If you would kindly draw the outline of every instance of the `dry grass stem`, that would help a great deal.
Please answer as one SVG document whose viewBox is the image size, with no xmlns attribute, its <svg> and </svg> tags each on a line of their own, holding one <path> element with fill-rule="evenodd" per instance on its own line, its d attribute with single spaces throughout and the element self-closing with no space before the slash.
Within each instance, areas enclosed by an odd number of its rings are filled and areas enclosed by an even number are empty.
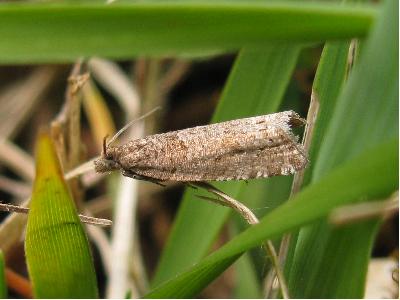
<svg viewBox="0 0 400 300">
<path fill-rule="evenodd" d="M 0 134 L 3 139 L 12 139 L 31 115 L 33 111 L 38 105 L 49 88 L 57 74 L 57 68 L 51 67 L 39 67 L 30 73 L 27 78 L 14 84 L 1 92 L 0 97 Z"/>
<path fill-rule="evenodd" d="M 86 228 L 89 236 L 90 238 L 96 246 L 100 254 L 105 270 L 106 274 L 109 274 L 111 267 L 112 264 L 111 247 L 109 240 L 106 234 L 102 228 L 95 226 L 87 226 Z"/>
<path fill-rule="evenodd" d="M 96 246 L 99 251 L 106 273 L 107 275 L 110 272 L 112 263 L 111 249 L 111 245 L 109 239 L 106 234 L 106 233 L 103 228 L 96 226 L 86 226 L 87 231 L 89 236 Z M 91 217 L 92 217 L 92 213 L 89 209 L 85 209 L 85 214 Z"/>
<path fill-rule="evenodd" d="M 351 223 L 365 220 L 378 217 L 387 218 L 399 212 L 399 194 L 397 190 L 395 193 L 391 195 L 389 199 L 382 201 L 372 201 L 343 206 L 335 209 L 332 211 L 329 217 L 329 222 L 335 225 L 339 226 Z"/>
<path fill-rule="evenodd" d="M 103 59 L 97 58 L 93 58 L 88 61 L 88 66 L 93 76 L 106 90 L 112 94 L 119 103 L 124 112 L 128 114 L 128 120 L 132 118 L 137 117 L 140 113 L 140 98 L 136 89 L 129 78 L 116 63 Z"/>
<path fill-rule="evenodd" d="M 149 284 L 148 278 L 145 267 L 141 249 L 138 231 L 136 228 L 136 231 L 133 238 L 134 238 L 133 244 L 132 255 L 130 263 L 130 275 L 134 280 L 136 284 L 138 291 L 139 295 L 144 295 L 148 292 Z"/>
<path fill-rule="evenodd" d="M 89 78 L 89 74 L 77 75 L 73 74 L 69 79 L 69 84 L 68 86 L 66 100 L 69 107 L 68 112 L 67 124 L 68 132 L 67 136 L 68 144 L 68 153 L 67 170 L 71 169 L 79 164 L 81 156 L 81 135 L 80 131 L 81 121 L 80 122 L 81 98 L 79 92 L 80 90 Z"/>
<path fill-rule="evenodd" d="M 28 184 L 8 178 L 4 176 L 0 175 L 0 190 L 10 194 L 11 195 L 18 199 L 28 198 L 31 192 L 31 186 Z"/>
<path fill-rule="evenodd" d="M 29 280 L 15 272 L 9 268 L 5 268 L 5 274 L 7 285 L 10 289 L 14 291 L 23 298 L 31 299 L 33 298 L 33 294 L 31 282 Z"/>
<path fill-rule="evenodd" d="M 101 157 L 99 156 L 81 164 L 69 171 L 64 174 L 64 178 L 67 180 L 70 180 L 78 176 L 94 170 L 94 166 L 93 161 Z"/>
<path fill-rule="evenodd" d="M 169 93 L 174 86 L 182 80 L 187 73 L 190 68 L 191 64 L 189 61 L 175 60 L 174 60 L 172 64 L 167 71 L 160 80 L 160 93 L 164 95 Z"/>
<path fill-rule="evenodd" d="M 133 296 L 139 296 L 138 290 L 135 283 L 130 276 L 129 267 L 130 257 L 135 254 L 132 251 L 132 237 L 135 231 L 136 217 L 136 204 L 138 196 L 138 182 L 120 176 L 118 191 L 115 208 L 115 223 L 113 228 L 111 246 L 111 256 L 114 258 L 109 271 L 109 279 L 106 293 L 108 298 L 123 298 L 127 290 L 131 289 Z M 97 81 L 113 95 L 119 103 L 123 110 L 127 120 L 137 118 L 140 112 L 140 102 L 139 95 L 129 79 L 116 63 L 100 59 L 91 59 L 89 62 L 89 67 Z M 137 126 L 131 127 L 127 132 L 130 138 L 142 136 L 141 123 Z"/>
<path fill-rule="evenodd" d="M 200 187 L 205 189 L 210 192 L 216 195 L 221 198 L 214 198 L 199 196 L 198 197 L 209 201 L 214 202 L 220 205 L 226 206 L 231 208 L 240 214 L 250 225 L 254 225 L 259 223 L 258 219 L 251 210 L 242 203 L 229 196 L 220 190 L 216 188 L 210 184 L 205 182 L 190 182 L 189 184 L 196 187 Z M 263 246 L 266 250 L 267 254 L 271 259 L 272 264 L 277 276 L 280 290 L 284 299 L 290 299 L 289 294 L 284 275 L 280 266 L 277 254 L 274 246 L 272 242 L 268 240 Z"/>
<path fill-rule="evenodd" d="M 359 43 L 358 39 L 352 39 L 350 43 L 350 47 L 349 47 L 347 64 L 348 68 L 347 69 L 347 77 L 348 77 L 352 69 L 353 68 L 358 56 L 359 47 Z"/>
<path fill-rule="evenodd" d="M 110 227 L 113 223 L 111 220 L 91 217 L 79 214 L 80 215 L 78 215 L 82 223 L 99 226 Z M 5 203 L 0 203 L 0 211 L 13 212 L 27 214 L 29 213 L 29 208 L 23 206 L 7 204 Z"/>
<path fill-rule="evenodd" d="M 51 134 L 55 144 L 58 155 L 61 161 L 62 169 L 67 171 L 79 165 L 82 155 L 81 134 L 80 130 L 81 122 L 80 116 L 81 104 L 81 92 L 82 88 L 87 82 L 89 78 L 89 74 L 87 73 L 81 74 L 82 64 L 82 60 L 78 60 L 73 67 L 68 80 L 68 85 L 65 94 L 65 99 L 63 107 L 57 116 L 51 124 Z M 83 192 L 81 187 L 77 179 L 73 179 L 68 182 L 74 200 L 78 208 L 81 209 Z"/>
<path fill-rule="evenodd" d="M 33 158 L 31 156 L 16 145 L 7 140 L 0 140 L 0 160 L 2 164 L 7 166 L 13 171 L 24 179 L 29 182 L 33 181 L 35 174 L 35 166 Z"/>
<path fill-rule="evenodd" d="M 100 153 L 102 149 L 103 140 L 105 136 L 109 135 L 113 135 L 115 132 L 115 126 L 112 117 L 111 113 L 108 108 L 104 99 L 92 80 L 90 80 L 83 88 L 83 106 L 85 114 L 88 118 L 90 129 L 94 138 L 94 142 L 95 142 L 98 153 Z"/>
</svg>

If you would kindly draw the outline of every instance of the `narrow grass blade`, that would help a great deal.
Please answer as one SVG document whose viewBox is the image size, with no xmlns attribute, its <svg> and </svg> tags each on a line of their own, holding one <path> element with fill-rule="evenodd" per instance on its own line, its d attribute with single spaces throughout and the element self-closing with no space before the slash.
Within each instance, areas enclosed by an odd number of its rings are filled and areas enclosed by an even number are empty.
<svg viewBox="0 0 400 300">
<path fill-rule="evenodd" d="M 30 279 L 32 281 L 35 297 L 42 298 L 96 298 L 98 294 L 94 267 L 86 235 L 81 224 L 68 188 L 63 178 L 56 152 L 50 137 L 43 132 L 38 139 L 36 149 L 36 173 L 28 218 L 25 246 L 26 257 Z"/>
<path fill-rule="evenodd" d="M 213 118 L 213 122 L 228 120 L 248 116 L 271 113 L 277 110 L 279 106 L 297 59 L 301 46 L 288 46 L 286 47 L 271 47 L 258 50 L 246 49 L 242 51 L 236 61 L 224 90 L 222 97 Z M 214 204 L 203 202 L 196 197 L 196 195 L 207 195 L 205 191 L 188 189 L 185 194 L 168 241 L 163 253 L 155 276 L 151 285 L 155 286 L 177 274 L 203 257 L 208 251 L 229 214 L 230 210 L 224 207 L 219 207 Z M 246 184 L 242 182 L 231 182 L 227 183 L 216 184 L 216 188 L 221 188 L 224 192 L 235 198 Z M 190 250 L 186 246 L 191 245 Z"/>
<path fill-rule="evenodd" d="M 370 36 L 365 42 L 358 61 L 339 99 L 319 152 L 312 177 L 312 182 L 316 182 L 333 168 L 349 160 L 363 151 L 387 141 L 398 135 L 398 1 L 386 1 L 385 6 Z M 378 223 L 377 221 L 364 222 L 335 229 L 324 220 L 313 226 L 301 230 L 296 248 L 289 284 L 291 290 L 294 297 L 303 298 L 363 298 L 366 274 L 372 246 Z M 387 179 L 387 170 L 381 170 L 380 176 L 385 180 Z M 396 161 L 392 161 L 393 166 L 397 166 Z M 365 185 L 371 184 L 365 181 Z"/>
<path fill-rule="evenodd" d="M 127 2 L 118 1 L 110 5 L 98 2 L 90 3 L 3 3 L 0 7 L 0 35 L 6 43 L 0 43 L 0 63 L 28 63 L 61 62 L 73 61 L 79 57 L 99 56 L 122 59 L 142 55 L 169 55 L 237 50 L 243 47 L 265 46 L 271 45 L 271 41 L 279 43 L 317 41 L 365 36 L 374 19 L 376 10 L 370 6 L 360 6 L 340 5 L 322 2 L 299 3 L 291 1 L 268 2 L 252 1 L 144 1 L 135 1 Z M 286 26 L 281 26 L 284 19 Z"/>
<path fill-rule="evenodd" d="M 0 298 L 3 299 L 7 298 L 7 285 L 5 275 L 5 262 L 3 253 L 0 249 Z"/>
<path fill-rule="evenodd" d="M 334 110 L 336 106 L 338 97 L 346 78 L 350 41 L 342 42 L 330 42 L 325 45 L 320 59 L 313 85 L 312 96 L 310 107 L 316 108 L 317 112 L 317 116 L 311 136 L 312 140 L 309 153 L 310 166 L 305 170 L 302 186 L 306 186 L 310 183 L 315 165 L 321 145 L 325 139 L 326 134 L 326 130 L 334 114 Z M 291 241 L 289 245 L 285 245 L 282 247 L 289 247 L 284 263 L 286 276 L 289 277 L 292 260 L 298 235 L 298 232 L 293 232 L 291 236 Z"/>
<path fill-rule="evenodd" d="M 397 189 L 398 181 L 398 141 L 397 139 L 364 152 L 341 166 L 335 169 L 314 184 L 309 186 L 296 195 L 293 199 L 280 206 L 262 219 L 260 223 L 247 229 L 221 248 L 188 270 L 161 285 L 148 294 L 146 298 L 186 298 L 193 297 L 213 280 L 238 258 L 240 254 L 260 244 L 267 239 L 275 238 L 287 232 L 327 216 L 335 207 L 363 199 L 375 199 L 387 196 Z M 386 176 L 382 177 L 380 172 L 385 172 Z"/>
</svg>

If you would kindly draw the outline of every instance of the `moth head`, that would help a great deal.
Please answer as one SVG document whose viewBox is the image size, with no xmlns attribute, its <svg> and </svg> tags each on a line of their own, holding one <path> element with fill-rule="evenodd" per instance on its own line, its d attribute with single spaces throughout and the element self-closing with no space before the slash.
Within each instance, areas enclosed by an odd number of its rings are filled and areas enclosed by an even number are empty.
<svg viewBox="0 0 400 300">
<path fill-rule="evenodd" d="M 120 169 L 120 165 L 116 162 L 110 159 L 108 159 L 104 157 L 97 158 L 99 159 L 94 160 L 95 171 L 100 173 L 109 172 L 111 171 Z"/>
<path fill-rule="evenodd" d="M 119 163 L 115 161 L 113 155 L 114 151 L 107 145 L 107 135 L 103 140 L 103 147 L 101 157 L 95 160 L 94 163 L 96 172 L 102 173 L 120 169 L 120 167 Z"/>
</svg>

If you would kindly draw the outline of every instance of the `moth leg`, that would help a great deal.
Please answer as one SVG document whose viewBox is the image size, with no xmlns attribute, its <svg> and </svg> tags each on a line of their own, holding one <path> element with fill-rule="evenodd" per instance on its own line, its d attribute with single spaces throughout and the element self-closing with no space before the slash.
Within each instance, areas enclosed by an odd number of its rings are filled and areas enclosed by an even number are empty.
<svg viewBox="0 0 400 300">
<path fill-rule="evenodd" d="M 198 188 L 194 183 L 189 181 L 190 182 L 185 182 L 185 184 L 189 187 L 193 188 L 193 189 L 197 190 Z"/>
<path fill-rule="evenodd" d="M 137 174 L 129 170 L 122 170 L 122 175 L 128 177 L 139 180 L 142 180 L 154 183 L 161 186 L 165 187 L 165 185 L 161 183 L 161 181 L 154 178 Z"/>
</svg>

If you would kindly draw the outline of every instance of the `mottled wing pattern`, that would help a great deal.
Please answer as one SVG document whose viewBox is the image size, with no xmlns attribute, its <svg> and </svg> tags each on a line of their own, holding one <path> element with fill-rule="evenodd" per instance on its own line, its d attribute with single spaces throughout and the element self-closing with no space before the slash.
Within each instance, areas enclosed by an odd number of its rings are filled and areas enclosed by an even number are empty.
<svg viewBox="0 0 400 300">
<path fill-rule="evenodd" d="M 297 144 L 297 139 L 291 132 L 291 125 L 298 125 L 301 119 L 292 111 L 231 121 L 150 136 L 142 139 L 132 141 L 114 149 L 115 159 L 124 170 L 128 170 L 132 173 L 159 180 L 188 181 L 202 181 L 247 179 L 291 174 L 304 168 L 307 163 L 307 159 L 301 144 Z"/>
</svg>

